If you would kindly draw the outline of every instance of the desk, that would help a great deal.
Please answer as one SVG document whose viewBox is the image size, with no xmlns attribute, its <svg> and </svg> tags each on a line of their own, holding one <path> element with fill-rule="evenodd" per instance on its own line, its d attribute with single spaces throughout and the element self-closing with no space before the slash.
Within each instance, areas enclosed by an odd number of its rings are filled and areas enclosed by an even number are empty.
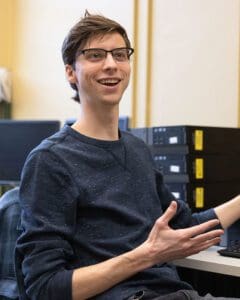
<svg viewBox="0 0 240 300">
<path fill-rule="evenodd" d="M 217 250 L 222 248 L 215 246 L 212 247 L 195 255 L 193 255 L 186 258 L 175 260 L 174 263 L 177 267 L 181 278 L 185 281 L 189 282 L 202 296 L 208 293 L 208 292 L 217 297 L 235 297 L 240 298 L 239 280 L 240 274 L 240 259 L 238 258 L 224 257 L 217 253 Z"/>
<path fill-rule="evenodd" d="M 210 272 L 239 277 L 240 277 L 240 259 L 238 258 L 224 257 L 217 253 L 217 250 L 222 248 L 217 246 L 213 246 L 213 247 L 194 255 L 188 257 L 183 259 L 175 260 L 174 264 L 179 267 L 189 268 L 198 270 Z"/>
</svg>

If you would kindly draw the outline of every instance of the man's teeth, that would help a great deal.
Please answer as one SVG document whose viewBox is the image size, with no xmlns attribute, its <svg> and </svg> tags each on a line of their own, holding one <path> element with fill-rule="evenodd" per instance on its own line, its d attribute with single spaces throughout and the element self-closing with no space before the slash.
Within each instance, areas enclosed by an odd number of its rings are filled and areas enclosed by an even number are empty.
<svg viewBox="0 0 240 300">
<path fill-rule="evenodd" d="M 98 81 L 102 84 L 108 84 L 113 85 L 118 83 L 120 81 L 117 79 L 103 79 Z"/>
</svg>

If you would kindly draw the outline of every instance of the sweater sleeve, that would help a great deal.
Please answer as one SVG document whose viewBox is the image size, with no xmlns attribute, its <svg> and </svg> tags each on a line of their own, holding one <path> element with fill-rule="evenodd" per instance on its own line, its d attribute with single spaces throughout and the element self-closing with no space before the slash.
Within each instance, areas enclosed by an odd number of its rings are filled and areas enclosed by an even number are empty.
<svg viewBox="0 0 240 300">
<path fill-rule="evenodd" d="M 214 209 L 209 209 L 205 211 L 197 213 L 192 214 L 191 210 L 187 202 L 183 200 L 177 200 L 170 191 L 167 186 L 163 181 L 163 176 L 159 170 L 155 169 L 157 189 L 163 210 L 164 212 L 173 200 L 175 200 L 176 201 L 178 206 L 176 215 L 174 217 L 170 222 L 170 226 L 175 229 L 188 227 L 196 225 L 207 221 L 212 219 L 216 219 L 218 217 L 215 213 Z M 222 226 L 218 226 L 219 229 Z"/>
<path fill-rule="evenodd" d="M 21 220 L 23 229 L 23 233 L 17 243 L 17 248 L 23 257 L 22 266 L 22 270 L 26 292 L 31 300 L 41 299 L 49 300 L 58 299 L 67 300 L 71 299 L 71 282 L 74 256 L 74 252 L 71 245 L 71 241 L 74 236 L 75 225 L 76 219 L 77 191 L 73 184 L 74 180 L 68 173 L 66 168 L 57 157 L 47 150 L 34 152 L 29 156 L 23 169 L 22 178 L 20 189 L 20 204 L 22 208 L 22 216 Z"/>
</svg>

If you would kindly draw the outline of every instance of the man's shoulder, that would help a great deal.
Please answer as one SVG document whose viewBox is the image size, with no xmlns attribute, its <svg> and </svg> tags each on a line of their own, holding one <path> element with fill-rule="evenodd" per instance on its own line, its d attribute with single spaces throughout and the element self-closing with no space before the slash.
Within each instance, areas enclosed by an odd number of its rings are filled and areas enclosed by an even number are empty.
<svg viewBox="0 0 240 300">
<path fill-rule="evenodd" d="M 130 147 L 135 149 L 136 151 L 137 149 L 140 150 L 142 152 L 149 152 L 150 150 L 149 146 L 140 138 L 132 134 L 132 133 L 128 131 L 125 131 L 121 132 L 123 138 L 126 144 L 130 146 Z"/>
<path fill-rule="evenodd" d="M 61 129 L 52 135 L 41 141 L 41 143 L 39 144 L 30 151 L 27 156 L 24 165 L 24 167 L 29 164 L 30 161 L 31 163 L 36 165 L 38 162 L 43 161 L 47 162 L 50 161 L 55 160 L 60 157 L 63 152 L 64 152 L 64 148 L 66 149 L 68 143 L 66 138 L 68 134 L 65 128 L 61 128 Z"/>
<path fill-rule="evenodd" d="M 64 127 L 57 131 L 57 132 L 41 141 L 40 145 L 39 143 L 35 148 L 34 147 L 30 153 L 31 154 L 38 152 L 47 151 L 53 151 L 53 152 L 57 149 L 63 147 L 63 145 L 67 143 L 66 138 L 68 135 L 67 131 L 65 127 Z"/>
<path fill-rule="evenodd" d="M 140 138 L 136 136 L 132 133 L 130 132 L 132 131 L 121 131 L 121 137 L 122 135 L 124 139 L 130 142 L 139 144 L 140 145 L 145 146 L 143 145 L 147 146 L 147 144 Z"/>
</svg>

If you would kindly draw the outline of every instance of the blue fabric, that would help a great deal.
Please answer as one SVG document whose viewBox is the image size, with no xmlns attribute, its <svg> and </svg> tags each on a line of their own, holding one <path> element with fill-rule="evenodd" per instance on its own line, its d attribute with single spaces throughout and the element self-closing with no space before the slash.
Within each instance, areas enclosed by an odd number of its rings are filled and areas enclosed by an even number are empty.
<svg viewBox="0 0 240 300">
<path fill-rule="evenodd" d="M 0 259 L 0 299 L 18 299 L 18 291 L 17 284 L 14 267 L 14 251 L 17 239 L 20 234 L 20 227 L 19 229 L 20 217 L 19 192 L 18 188 L 14 188 L 4 193 L 0 200 Z"/>
<path fill-rule="evenodd" d="M 148 147 L 139 139 L 126 132 L 122 132 L 119 141 L 102 141 L 84 136 L 66 125 L 62 130 L 42 143 L 29 155 L 23 170 L 20 192 L 20 202 L 23 210 L 22 219 L 22 224 L 24 231 L 18 241 L 17 249 L 23 257 L 22 269 L 27 293 L 31 300 L 39 299 L 43 300 L 54 299 L 71 300 L 71 284 L 72 272 L 76 268 L 95 264 L 116 256 L 133 249 L 145 241 L 155 221 L 165 211 L 173 197 L 163 183 L 162 175 L 156 170 Z M 154 266 L 117 285 L 93 299 L 123 299 L 146 287 L 156 290 L 164 294 L 181 289 L 191 289 L 190 285 L 180 280 L 174 266 L 166 263 Z M 178 212 L 171 225 L 175 228 L 186 227 L 216 217 L 212 209 L 203 214 L 192 217 L 189 209 L 184 201 L 178 201 Z"/>
</svg>

